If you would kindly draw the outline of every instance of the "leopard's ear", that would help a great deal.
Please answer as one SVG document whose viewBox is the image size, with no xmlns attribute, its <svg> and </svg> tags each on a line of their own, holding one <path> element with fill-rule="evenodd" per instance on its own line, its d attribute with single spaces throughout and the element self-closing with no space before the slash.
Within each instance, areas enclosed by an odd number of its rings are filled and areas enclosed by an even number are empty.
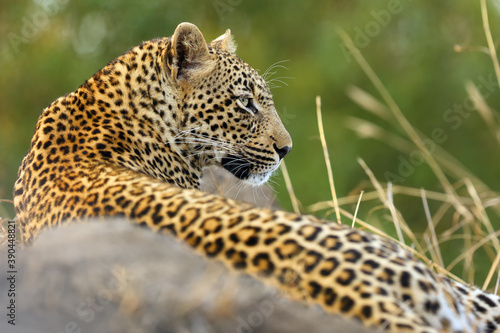
<svg viewBox="0 0 500 333">
<path fill-rule="evenodd" d="M 172 79 L 177 80 L 181 78 L 190 79 L 196 76 L 201 76 L 209 70 L 211 57 L 210 57 L 207 44 L 200 30 L 193 24 L 185 22 L 178 25 L 171 39 L 167 56 L 167 64 L 171 72 Z"/>
<path fill-rule="evenodd" d="M 211 42 L 209 46 L 222 49 L 229 52 L 233 54 L 235 54 L 236 50 L 236 44 L 232 36 L 230 29 L 227 29 L 225 33 Z"/>
</svg>

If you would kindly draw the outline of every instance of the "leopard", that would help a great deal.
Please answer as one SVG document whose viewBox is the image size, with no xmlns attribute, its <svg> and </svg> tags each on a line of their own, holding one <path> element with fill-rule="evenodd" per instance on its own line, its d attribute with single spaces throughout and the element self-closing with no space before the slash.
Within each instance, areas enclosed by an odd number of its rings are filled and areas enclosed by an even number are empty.
<svg viewBox="0 0 500 333">
<path fill-rule="evenodd" d="M 113 60 L 74 91 L 57 99 L 44 109 L 38 119 L 30 147 L 21 164 L 14 188 L 16 218 L 24 243 L 31 244 L 42 230 L 99 217 L 122 217 L 137 225 L 185 242 L 208 259 L 220 261 L 234 271 L 252 275 L 276 287 L 289 298 L 320 307 L 328 313 L 359 321 L 367 326 L 390 332 L 496 332 L 500 326 L 500 298 L 472 286 L 463 284 L 437 273 L 405 249 L 386 237 L 310 215 L 302 215 L 277 209 L 263 208 L 200 190 L 200 179 L 206 167 L 217 166 L 243 182 L 255 185 L 264 184 L 278 168 L 282 160 L 292 150 L 292 140 L 277 112 L 269 86 L 258 72 L 236 55 L 236 45 L 230 30 L 208 44 L 196 25 L 185 22 L 177 26 L 173 35 L 144 42 Z"/>
</svg>

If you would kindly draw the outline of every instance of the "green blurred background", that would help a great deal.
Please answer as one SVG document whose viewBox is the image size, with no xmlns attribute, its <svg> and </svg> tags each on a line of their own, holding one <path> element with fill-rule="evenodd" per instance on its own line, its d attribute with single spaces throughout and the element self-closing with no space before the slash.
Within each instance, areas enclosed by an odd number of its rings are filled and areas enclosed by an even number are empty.
<svg viewBox="0 0 500 333">
<path fill-rule="evenodd" d="M 362 157 L 380 180 L 384 182 L 387 172 L 398 174 L 402 161 L 410 157 L 381 142 L 361 139 L 346 124 L 346 120 L 353 115 L 381 125 L 399 136 L 403 131 L 390 126 L 364 111 L 346 96 L 346 88 L 354 84 L 378 96 L 367 78 L 342 46 L 335 28 L 342 28 L 351 36 L 387 87 L 413 126 L 429 137 L 435 128 L 441 128 L 446 136 L 442 146 L 495 191 L 500 189 L 499 165 L 500 161 L 499 146 L 478 114 L 473 112 L 462 115 L 448 111 L 468 98 L 463 84 L 470 80 L 479 85 L 484 81 L 491 81 L 493 70 L 490 58 L 482 52 L 454 52 L 455 44 L 471 48 L 486 46 L 481 20 L 479 1 L 433 0 L 413 1 L 409 0 L 369 1 L 340 0 L 306 1 L 219 0 L 201 1 L 92 0 L 82 1 L 54 0 L 0 0 L 0 198 L 12 199 L 11 191 L 21 159 L 28 148 L 37 118 L 43 108 L 56 98 L 75 89 L 109 61 L 144 40 L 171 35 L 179 22 L 188 21 L 196 24 L 210 41 L 230 28 L 238 44 L 238 55 L 255 68 L 262 72 L 275 62 L 289 60 L 284 64 L 289 70 L 279 69 L 277 75 L 288 85 L 272 89 L 278 111 L 294 140 L 294 149 L 286 161 L 295 190 L 304 207 L 331 198 L 327 175 L 317 128 L 315 101 L 317 94 L 322 97 L 324 123 L 338 195 L 346 196 L 368 178 L 357 162 L 357 157 Z M 443 191 L 429 167 L 421 165 L 398 183 L 407 186 Z M 426 225 L 421 203 L 403 198 L 396 201 L 410 225 L 418 230 Z M 499 37 L 499 1 L 489 2 L 493 36 Z M 280 175 L 275 186 L 281 205 L 291 207 Z M 493 85 L 487 97 L 487 103 L 493 107 L 500 105 L 498 86 Z M 0 213 L 13 216 L 11 203 L 2 203 Z"/>
</svg>

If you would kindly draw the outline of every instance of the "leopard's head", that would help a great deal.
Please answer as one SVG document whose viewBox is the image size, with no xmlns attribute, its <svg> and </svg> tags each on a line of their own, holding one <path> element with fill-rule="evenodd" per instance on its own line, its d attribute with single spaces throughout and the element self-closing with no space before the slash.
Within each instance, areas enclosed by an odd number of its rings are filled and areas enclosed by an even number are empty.
<svg viewBox="0 0 500 333">
<path fill-rule="evenodd" d="M 194 24 L 182 23 L 177 28 L 168 45 L 165 60 L 169 78 L 178 91 L 179 119 L 176 143 L 183 145 L 183 156 L 196 159 L 201 166 L 217 165 L 221 166 L 243 181 L 254 184 L 261 184 L 267 181 L 272 173 L 279 167 L 282 158 L 289 153 L 292 147 L 292 141 L 276 111 L 270 90 L 264 79 L 251 67 L 235 55 L 235 45 L 229 30 L 222 36 L 207 44 L 201 32 Z"/>
</svg>

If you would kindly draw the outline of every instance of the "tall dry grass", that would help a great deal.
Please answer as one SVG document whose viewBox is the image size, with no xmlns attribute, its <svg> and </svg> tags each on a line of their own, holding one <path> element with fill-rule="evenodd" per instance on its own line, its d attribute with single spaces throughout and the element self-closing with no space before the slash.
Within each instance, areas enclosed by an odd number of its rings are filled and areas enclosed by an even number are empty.
<svg viewBox="0 0 500 333">
<path fill-rule="evenodd" d="M 415 255 L 436 271 L 459 281 L 477 285 L 493 293 L 498 293 L 500 253 L 499 230 L 495 229 L 493 221 L 499 222 L 500 216 L 500 193 L 492 189 L 443 148 L 438 146 L 431 153 L 424 142 L 429 139 L 413 127 L 376 73 L 360 52 L 348 34 L 339 28 L 338 33 L 358 64 L 374 86 L 380 97 L 375 97 L 359 87 L 348 87 L 347 96 L 363 109 L 405 134 L 401 136 L 384 129 L 371 122 L 357 118 L 349 118 L 347 125 L 356 132 L 361 138 L 379 140 L 406 154 L 418 150 L 433 173 L 441 189 L 432 191 L 421 188 L 407 187 L 380 181 L 367 164 L 360 157 L 358 161 L 370 181 L 361 185 L 367 191 L 360 191 L 359 194 L 337 197 L 322 123 L 320 99 L 317 98 L 318 125 L 333 199 L 317 203 L 299 211 L 300 200 L 295 196 L 290 178 L 283 163 L 283 172 L 295 212 L 331 215 L 335 214 L 336 221 L 350 224 L 390 238 Z M 500 145 L 500 114 L 488 105 L 473 82 L 466 82 L 465 88 L 477 111 L 485 122 L 486 129 L 491 133 L 492 139 Z M 418 235 L 412 231 L 412 223 L 404 219 L 405 212 L 398 209 L 394 202 L 396 195 L 417 198 L 422 206 L 423 215 L 421 219 L 427 222 L 427 229 Z M 491 58 L 497 82 L 500 82 L 500 68 L 489 24 L 486 0 L 480 0 L 483 25 L 487 46 L 486 51 Z M 375 210 L 387 211 L 386 218 L 393 223 L 393 233 L 370 223 Z M 489 265 L 481 281 L 476 280 L 476 271 L 485 269 L 476 265 L 485 265 L 483 255 L 487 256 Z M 373 207 L 364 219 L 357 217 L 359 205 L 369 205 Z M 442 248 L 450 241 L 455 249 L 454 258 L 450 259 L 448 253 L 444 257 Z M 458 265 L 462 267 L 461 273 L 457 269 Z M 428 202 L 433 201 L 432 210 Z M 464 50 L 456 46 L 457 51 Z"/>
</svg>

